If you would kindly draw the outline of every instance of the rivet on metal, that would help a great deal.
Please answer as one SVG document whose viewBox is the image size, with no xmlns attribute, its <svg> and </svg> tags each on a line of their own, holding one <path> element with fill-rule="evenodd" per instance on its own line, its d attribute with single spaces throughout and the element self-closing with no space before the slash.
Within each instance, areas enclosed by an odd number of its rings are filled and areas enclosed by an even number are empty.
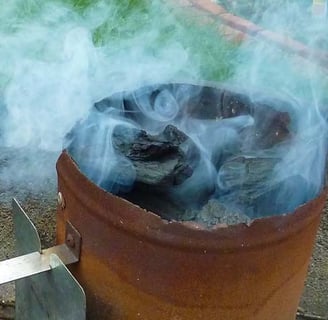
<svg viewBox="0 0 328 320">
<path fill-rule="evenodd" d="M 67 246 L 72 247 L 70 248 L 74 248 L 75 246 L 75 242 L 74 238 L 72 234 L 67 234 L 66 241 Z"/>
<path fill-rule="evenodd" d="M 63 196 L 61 192 L 58 192 L 57 199 L 58 206 L 60 206 L 63 211 L 65 208 L 65 201 Z"/>
</svg>

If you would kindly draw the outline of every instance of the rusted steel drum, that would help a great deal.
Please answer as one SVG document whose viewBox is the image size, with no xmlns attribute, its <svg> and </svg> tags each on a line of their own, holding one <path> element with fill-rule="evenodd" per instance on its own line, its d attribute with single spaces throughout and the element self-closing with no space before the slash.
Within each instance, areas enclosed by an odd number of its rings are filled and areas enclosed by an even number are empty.
<svg viewBox="0 0 328 320">
<path fill-rule="evenodd" d="M 87 319 L 134 320 L 140 319 L 147 320 L 240 320 L 294 320 L 298 304 L 302 291 L 315 238 L 326 196 L 325 191 L 316 199 L 302 206 L 291 214 L 255 220 L 250 226 L 243 224 L 233 226 L 204 229 L 187 223 L 169 222 L 125 200 L 104 191 L 88 180 L 79 170 L 68 154 L 64 151 L 57 162 L 58 186 L 64 200 L 58 208 L 57 223 L 57 241 L 62 244 L 65 234 L 65 223 L 68 219 L 82 235 L 81 261 L 69 268 L 84 288 L 87 296 Z"/>
</svg>

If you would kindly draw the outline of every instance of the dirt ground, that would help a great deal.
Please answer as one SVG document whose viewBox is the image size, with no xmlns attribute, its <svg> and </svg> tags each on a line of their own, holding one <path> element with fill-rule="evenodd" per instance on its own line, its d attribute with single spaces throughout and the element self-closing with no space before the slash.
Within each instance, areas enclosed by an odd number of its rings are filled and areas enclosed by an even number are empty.
<svg viewBox="0 0 328 320">
<path fill-rule="evenodd" d="M 35 224 L 40 234 L 43 247 L 48 247 L 53 245 L 55 241 L 55 231 L 56 187 L 54 184 L 48 184 L 47 189 L 37 194 L 25 194 L 21 192 L 17 195 L 13 190 L 5 191 L 0 189 L 0 261 L 14 256 L 14 250 L 13 227 L 11 215 L 11 197 L 16 196 L 24 208 Z M 300 305 L 302 311 L 307 315 L 296 319 L 328 319 L 328 205 L 327 205 L 318 235 L 317 240 L 306 283 L 305 290 Z M 14 287 L 12 283 L 4 286 L 0 286 L 0 320 L 9 319 L 14 319 Z M 315 315 L 320 317 L 313 317 Z"/>
</svg>

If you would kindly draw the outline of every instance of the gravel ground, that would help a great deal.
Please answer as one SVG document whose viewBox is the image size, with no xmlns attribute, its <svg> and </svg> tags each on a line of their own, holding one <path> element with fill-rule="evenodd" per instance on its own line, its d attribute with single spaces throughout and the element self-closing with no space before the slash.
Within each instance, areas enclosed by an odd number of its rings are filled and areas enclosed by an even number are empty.
<svg viewBox="0 0 328 320">
<path fill-rule="evenodd" d="M 301 302 L 302 308 L 306 311 L 324 317 L 324 319 L 328 319 L 328 201 L 323 216 L 317 238 L 317 240 L 312 258 L 304 292 Z"/>
<path fill-rule="evenodd" d="M 298 320 L 307 319 L 328 319 L 328 218 L 328 205 L 327 205 L 320 228 L 304 292 L 301 302 L 302 311 L 307 314 L 320 316 L 320 318 L 299 317 Z M 56 198 L 56 186 L 51 183 L 47 185 L 47 189 L 37 194 L 26 194 L 20 193 L 17 197 L 26 211 L 34 222 L 40 234 L 43 247 L 48 247 L 54 245 L 55 241 L 55 220 Z M 11 216 L 10 202 L 11 196 L 17 196 L 12 190 L 0 193 L 0 261 L 14 256 L 14 249 L 13 228 Z M 13 283 L 0 287 L 0 320 L 9 319 L 13 319 L 14 315 L 14 288 Z"/>
<path fill-rule="evenodd" d="M 39 232 L 43 248 L 49 247 L 55 245 L 55 220 L 56 198 L 56 192 L 35 195 L 31 195 L 20 201 L 21 204 L 32 220 Z M 10 258 L 14 256 L 14 250 L 15 244 L 13 234 L 13 225 L 10 206 L 7 200 L 6 202 L 0 204 L 0 260 Z M 0 320 L 10 319 L 14 319 L 14 284 L 12 283 L 0 286 Z"/>
<path fill-rule="evenodd" d="M 54 165 L 56 156 L 53 154 L 40 154 L 40 160 L 37 164 L 33 160 L 33 156 L 24 150 L 19 151 L 10 149 L 0 148 L 0 260 L 11 258 L 15 255 L 15 243 L 13 235 L 13 225 L 11 209 L 11 203 L 13 196 L 17 199 L 31 218 L 38 230 L 44 248 L 54 245 L 55 241 L 55 220 L 56 198 L 56 183 Z M 0 320 L 5 319 L 13 319 L 14 311 L 14 284 L 10 283 L 0 287 Z"/>
</svg>

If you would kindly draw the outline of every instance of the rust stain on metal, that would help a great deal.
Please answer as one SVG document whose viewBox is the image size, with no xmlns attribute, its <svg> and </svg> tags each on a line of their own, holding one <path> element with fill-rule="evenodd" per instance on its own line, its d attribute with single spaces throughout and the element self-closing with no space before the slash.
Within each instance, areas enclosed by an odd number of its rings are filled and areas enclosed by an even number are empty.
<svg viewBox="0 0 328 320">
<path fill-rule="evenodd" d="M 65 232 L 65 244 L 70 248 L 72 252 L 77 258 L 80 256 L 81 250 L 81 244 L 82 240 L 81 235 L 73 225 L 67 220 L 66 219 Z"/>
<path fill-rule="evenodd" d="M 66 238 L 66 243 L 69 247 L 74 248 L 75 244 L 75 242 L 73 236 L 70 234 L 68 234 Z"/>
<path fill-rule="evenodd" d="M 64 151 L 57 162 L 58 182 L 59 191 L 66 195 L 66 207 L 64 211 L 58 208 L 57 223 L 57 242 L 62 243 L 65 239 L 65 226 L 67 219 L 77 228 L 83 240 L 80 263 L 70 267 L 72 272 L 86 291 L 87 301 L 88 319 L 132 320 L 139 319 L 147 320 L 166 319 L 193 320 L 198 319 L 215 320 L 222 319 L 237 320 L 294 320 L 302 290 L 321 214 L 326 196 L 326 190 L 316 199 L 298 208 L 294 213 L 256 220 L 249 226 L 242 224 L 227 227 L 223 225 L 210 229 L 206 229 L 187 223 L 169 222 L 123 199 L 106 192 L 89 181 L 79 170 L 68 154 Z"/>
</svg>

